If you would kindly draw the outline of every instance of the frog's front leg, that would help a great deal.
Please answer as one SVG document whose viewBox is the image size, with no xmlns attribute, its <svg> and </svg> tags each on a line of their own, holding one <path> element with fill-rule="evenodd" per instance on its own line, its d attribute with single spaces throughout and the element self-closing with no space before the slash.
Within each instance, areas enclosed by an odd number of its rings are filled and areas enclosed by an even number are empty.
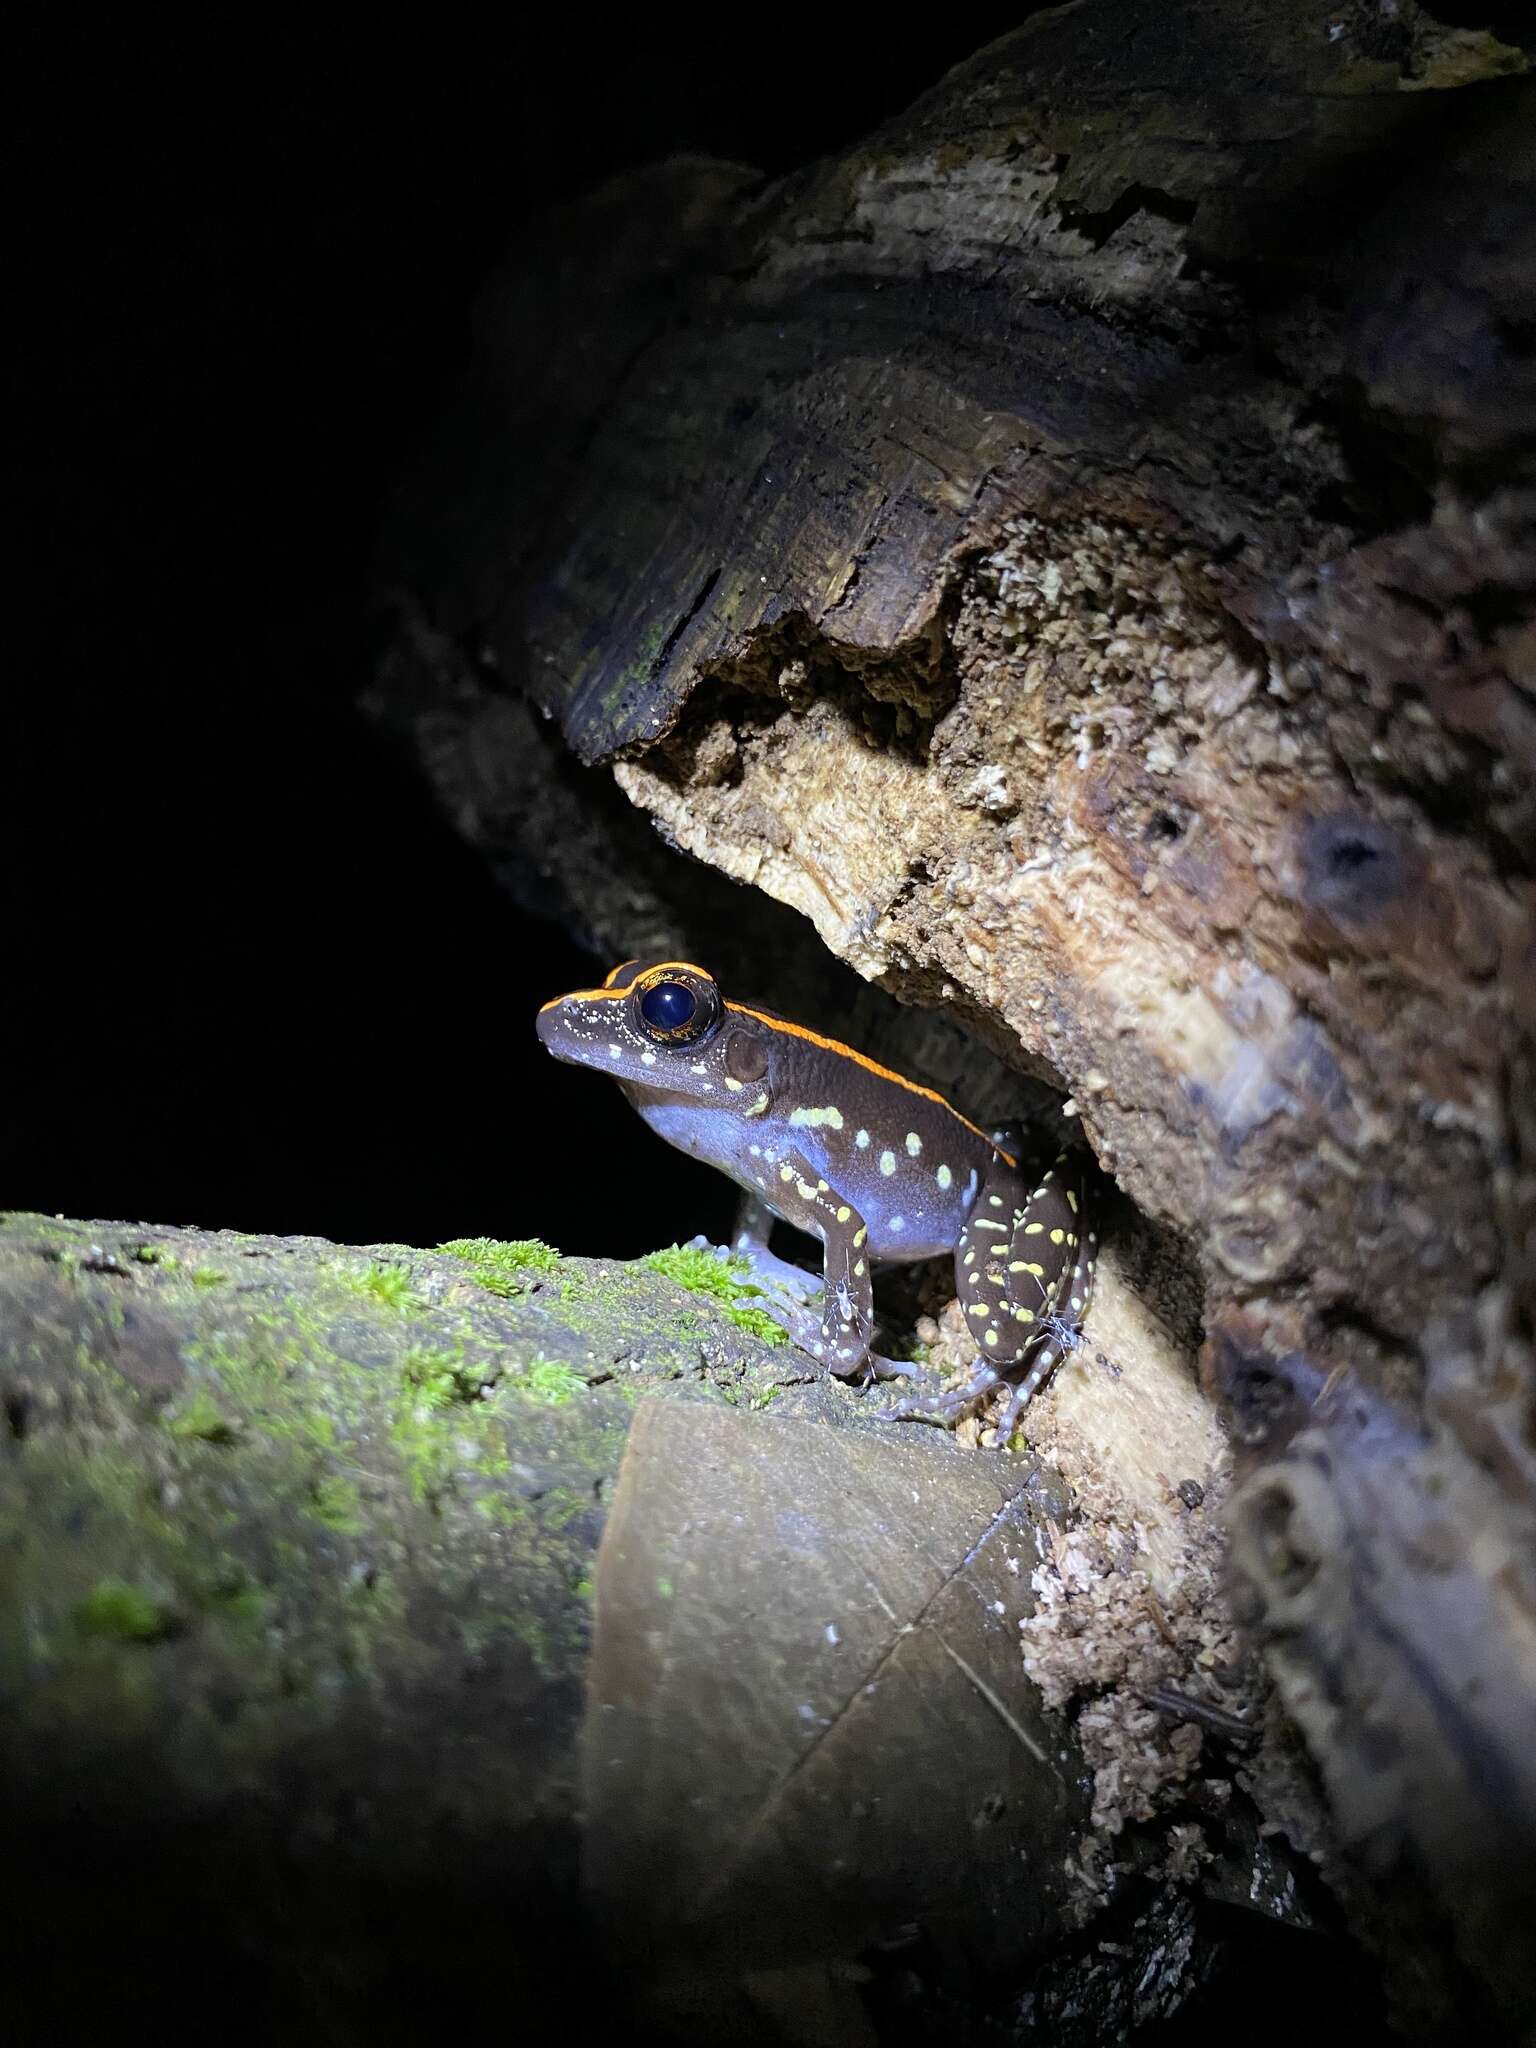
<svg viewBox="0 0 1536 2048">
<path fill-rule="evenodd" d="M 781 1289 L 803 1303 L 818 1291 L 818 1282 L 812 1274 L 773 1253 L 769 1243 L 774 1214 L 757 1194 L 747 1191 L 742 1194 L 732 1235 L 730 1256 L 749 1263 L 755 1280 L 767 1290 Z"/>
<path fill-rule="evenodd" d="M 754 1282 L 766 1291 L 781 1290 L 802 1303 L 820 1291 L 820 1280 L 804 1269 L 776 1256 L 768 1246 L 773 1214 L 756 1194 L 745 1191 L 740 1199 L 729 1244 L 717 1245 L 701 1233 L 689 1241 L 685 1249 L 704 1251 L 723 1262 L 748 1264 Z"/>
<path fill-rule="evenodd" d="M 754 1303 L 783 1327 L 794 1343 L 837 1376 L 848 1377 L 862 1370 L 870 1377 L 891 1377 L 911 1373 L 911 1366 L 879 1357 L 869 1349 L 874 1317 L 867 1230 L 863 1217 L 826 1182 L 798 1151 L 793 1151 L 774 1164 L 774 1211 L 793 1225 L 821 1238 L 824 1248 L 823 1308 L 820 1317 L 803 1304 L 772 1297 Z"/>
</svg>

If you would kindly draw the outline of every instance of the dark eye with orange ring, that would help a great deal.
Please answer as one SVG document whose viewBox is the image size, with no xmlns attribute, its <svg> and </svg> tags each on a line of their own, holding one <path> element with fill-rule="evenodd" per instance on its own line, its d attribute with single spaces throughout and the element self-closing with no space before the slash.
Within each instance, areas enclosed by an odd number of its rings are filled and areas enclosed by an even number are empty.
<svg viewBox="0 0 1536 2048">
<path fill-rule="evenodd" d="M 689 1043 L 703 1035 L 713 1021 L 715 1008 L 685 982 L 665 979 L 652 984 L 641 992 L 638 1003 L 639 1018 L 646 1031 L 656 1039 L 674 1044 Z"/>
</svg>

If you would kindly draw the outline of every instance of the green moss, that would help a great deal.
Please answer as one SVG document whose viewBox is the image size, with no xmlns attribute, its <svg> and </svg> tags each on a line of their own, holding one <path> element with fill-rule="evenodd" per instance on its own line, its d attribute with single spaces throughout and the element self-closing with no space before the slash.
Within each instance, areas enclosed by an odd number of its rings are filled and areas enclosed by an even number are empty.
<svg viewBox="0 0 1536 2048">
<path fill-rule="evenodd" d="M 391 1308 L 402 1311 L 427 1306 L 413 1289 L 410 1275 L 402 1267 L 382 1265 L 375 1262 L 360 1270 L 340 1266 L 334 1269 L 341 1284 L 356 1293 Z"/>
<path fill-rule="evenodd" d="M 737 1305 L 744 1296 L 762 1296 L 764 1291 L 752 1280 L 749 1262 L 736 1258 L 721 1259 L 708 1250 L 675 1246 L 648 1254 L 640 1263 L 669 1277 L 691 1291 L 712 1297 L 721 1304 L 730 1320 L 771 1346 L 787 1344 L 788 1334 L 765 1312 Z"/>
<path fill-rule="evenodd" d="M 223 1284 L 228 1276 L 220 1270 L 209 1266 L 200 1266 L 192 1270 L 190 1277 L 193 1285 L 200 1288 L 210 1288 Z"/>
<path fill-rule="evenodd" d="M 407 1351 L 401 1361 L 402 1383 L 431 1408 L 475 1401 L 497 1377 L 498 1369 L 487 1361 L 468 1361 L 462 1345 L 452 1349 L 419 1346 Z"/>
<path fill-rule="evenodd" d="M 220 1589 L 207 1598 L 206 1607 L 210 1615 L 241 1627 L 257 1627 L 265 1625 L 275 1611 L 276 1603 L 272 1595 L 262 1587 L 246 1584 Z"/>
<path fill-rule="evenodd" d="M 159 1268 L 167 1273 L 173 1273 L 179 1270 L 180 1260 L 172 1253 L 151 1245 L 143 1245 L 138 1248 L 133 1255 L 136 1262 Z"/>
<path fill-rule="evenodd" d="M 546 1528 L 555 1531 L 561 1530 L 592 1506 L 592 1501 L 564 1487 L 555 1487 L 543 1495 L 539 1502 L 540 1516 Z"/>
<path fill-rule="evenodd" d="M 310 1508 L 314 1517 L 327 1527 L 340 1533 L 349 1534 L 358 1532 L 362 1528 L 361 1499 L 357 1486 L 351 1481 L 337 1474 L 324 1474 L 314 1482 L 311 1493 Z"/>
<path fill-rule="evenodd" d="M 477 1284 L 494 1295 L 509 1298 L 523 1291 L 522 1275 L 532 1272 L 551 1272 L 560 1265 L 560 1253 L 538 1239 L 501 1241 L 484 1238 L 470 1238 L 445 1242 L 437 1247 L 438 1251 L 458 1259 L 469 1266 Z"/>
<path fill-rule="evenodd" d="M 161 1640 L 175 1631 L 174 1619 L 155 1597 L 127 1580 L 111 1577 L 100 1580 L 74 1610 L 74 1620 L 83 1633 L 115 1641 L 148 1643 Z"/>
<path fill-rule="evenodd" d="M 508 1381 L 509 1389 L 523 1398 L 551 1407 L 564 1405 L 586 1389 L 586 1381 L 580 1373 L 560 1362 L 536 1357 L 530 1360 L 523 1373 Z"/>
<path fill-rule="evenodd" d="M 207 1389 L 199 1388 L 187 1403 L 169 1417 L 168 1426 L 172 1435 L 179 1438 L 226 1444 L 236 1441 L 240 1430 L 220 1409 Z"/>
</svg>

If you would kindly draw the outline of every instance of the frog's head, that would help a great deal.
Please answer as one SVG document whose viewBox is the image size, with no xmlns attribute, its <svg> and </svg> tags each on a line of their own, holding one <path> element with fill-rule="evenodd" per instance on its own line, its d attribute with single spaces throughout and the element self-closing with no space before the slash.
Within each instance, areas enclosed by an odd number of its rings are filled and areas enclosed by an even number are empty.
<svg viewBox="0 0 1536 2048">
<path fill-rule="evenodd" d="M 765 1035 L 755 1018 L 727 1006 L 713 977 L 692 963 L 668 960 L 654 962 L 628 961 L 612 971 L 601 987 L 572 992 L 543 1005 L 536 1020 L 539 1039 L 555 1058 L 612 1075 L 632 1097 L 664 1097 L 736 1107 L 752 1115 L 767 1107 L 764 1078 L 769 1064 Z"/>
</svg>

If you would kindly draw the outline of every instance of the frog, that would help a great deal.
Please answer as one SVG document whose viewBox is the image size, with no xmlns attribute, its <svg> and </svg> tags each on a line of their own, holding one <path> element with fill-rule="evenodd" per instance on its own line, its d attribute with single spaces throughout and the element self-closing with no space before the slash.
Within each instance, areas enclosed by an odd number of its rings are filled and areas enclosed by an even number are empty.
<svg viewBox="0 0 1536 2048">
<path fill-rule="evenodd" d="M 1084 1222 L 1085 1176 L 1061 1153 L 1040 1173 L 1026 1172 L 1017 1126 L 983 1129 L 937 1092 L 844 1043 L 763 1006 L 727 996 L 712 973 L 687 959 L 625 960 L 598 985 L 553 997 L 536 1014 L 537 1037 L 557 1060 L 608 1075 L 659 1138 L 730 1177 L 743 1195 L 729 1253 L 744 1260 L 762 1292 L 754 1300 L 824 1372 L 864 1383 L 914 1375 L 913 1364 L 874 1352 L 873 1269 L 953 1255 L 957 1292 L 977 1354 L 961 1385 L 937 1394 L 912 1393 L 880 1418 L 954 1425 L 997 1397 L 996 1442 L 1008 1444 L 1020 1415 L 1076 1343 L 1092 1287 L 1097 1238 Z M 771 1251 L 768 1236 L 775 1218 L 820 1240 L 824 1254 L 819 1314 L 812 1277 Z"/>
</svg>

